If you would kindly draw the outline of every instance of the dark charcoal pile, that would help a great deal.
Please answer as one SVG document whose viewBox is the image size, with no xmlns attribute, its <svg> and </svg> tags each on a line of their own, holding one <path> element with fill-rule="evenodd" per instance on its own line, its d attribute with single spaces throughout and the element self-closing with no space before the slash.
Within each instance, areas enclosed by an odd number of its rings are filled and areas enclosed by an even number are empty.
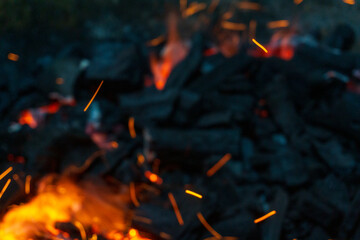
<svg viewBox="0 0 360 240">
<path fill-rule="evenodd" d="M 198 33 L 192 38 L 192 46 L 186 58 L 173 69 L 162 92 L 152 86 L 144 88 L 144 79 L 151 78 L 146 47 L 130 41 L 118 43 L 110 42 L 96 44 L 91 48 L 90 65 L 85 68 L 77 68 L 88 64 L 78 59 L 60 56 L 35 79 L 24 80 L 17 84 L 5 81 L 0 84 L 1 143 L 0 148 L 3 170 L 11 163 L 21 178 L 30 173 L 34 180 L 51 172 L 61 173 L 71 165 L 82 166 L 86 158 L 100 149 L 107 150 L 80 174 L 98 175 L 109 181 L 117 180 L 126 184 L 135 183 L 140 206 L 135 209 L 134 227 L 152 235 L 154 239 L 179 239 L 194 240 L 212 237 L 196 217 L 199 211 L 220 235 L 249 239 L 277 240 L 282 239 L 360 239 L 360 187 L 360 106 L 359 83 L 360 56 L 303 42 L 296 45 L 294 57 L 288 61 L 275 57 L 263 58 L 248 54 L 248 46 L 229 59 L 220 54 L 204 55 L 209 45 L 205 35 Z M 14 183 L 1 200 L 2 204 L 18 202 L 25 197 L 19 186 Z M 209 178 L 205 173 L 228 152 L 232 159 Z M 180 227 L 168 198 L 170 192 L 174 195 L 185 224 Z M 56 92 L 66 95 L 75 95 L 76 105 L 54 94 L 50 102 L 47 92 Z M 161 184 L 152 183 L 145 177 L 147 170 L 156 173 L 163 179 Z M 104 83 L 88 111 L 83 111 L 102 79 Z M 25 122 L 36 122 L 33 126 L 19 124 L 19 117 L 24 119 L 24 110 L 31 111 L 33 120 L 25 117 Z M 277 214 L 255 225 L 254 220 L 275 209 Z M 136 137 L 132 138 L 129 133 L 129 118 L 134 118 Z M 184 193 L 186 188 L 203 195 L 202 200 Z M 333 41 L 332 47 L 343 48 L 345 37 Z M 49 80 L 60 76 L 66 80 L 61 84 L 49 84 Z M 55 111 L 39 111 L 50 104 L 60 108 Z M 143 164 L 138 159 L 141 153 L 147 158 Z M 151 218 L 151 223 L 143 220 Z"/>
</svg>

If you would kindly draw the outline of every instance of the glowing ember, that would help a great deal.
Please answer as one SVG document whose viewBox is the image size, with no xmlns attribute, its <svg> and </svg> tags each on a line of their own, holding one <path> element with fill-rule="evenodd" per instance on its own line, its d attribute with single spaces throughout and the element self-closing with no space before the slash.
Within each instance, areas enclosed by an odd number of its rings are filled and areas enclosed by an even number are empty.
<svg viewBox="0 0 360 240">
<path fill-rule="evenodd" d="M 152 182 L 160 185 L 161 183 L 162 185 L 162 179 L 157 175 L 149 171 L 146 171 L 145 173 L 145 177 L 149 179 Z"/>
<path fill-rule="evenodd" d="M 222 239 L 222 237 L 219 233 L 215 231 L 205 219 L 203 215 L 199 212 L 198 211 L 197 216 L 199 220 L 208 231 L 217 239 Z"/>
<path fill-rule="evenodd" d="M 254 223 L 256 223 L 256 224 L 262 221 L 263 221 L 271 216 L 275 215 L 276 213 L 275 209 L 274 211 L 272 211 L 262 217 L 259 218 L 255 220 L 254 219 Z"/>
<path fill-rule="evenodd" d="M 19 59 L 19 55 L 13 53 L 9 53 L 8 55 L 8 59 L 12 61 L 18 61 Z"/>
<path fill-rule="evenodd" d="M 175 199 L 172 193 L 169 193 L 168 195 L 170 202 L 172 205 L 177 219 L 179 223 L 179 225 L 184 225 L 184 222 L 179 209 Z"/>
<path fill-rule="evenodd" d="M 125 239 L 126 236 L 130 240 L 146 240 L 136 232 L 130 230 L 129 234 L 124 233 L 127 229 L 131 214 L 127 206 L 128 202 L 127 193 L 123 191 L 116 192 L 97 180 L 93 182 L 88 181 L 74 182 L 66 178 L 54 176 L 49 176 L 40 181 L 38 194 L 28 203 L 11 208 L 4 216 L 0 226 L 0 231 L 1 239 L 7 240 L 38 239 L 47 239 L 51 240 L 60 239 L 69 239 L 69 233 L 64 232 L 56 227 L 56 223 L 73 223 L 79 230 L 82 239 L 97 239 L 97 235 L 107 236 L 111 233 L 116 233 L 117 238 L 107 238 L 112 240 L 117 239 Z M 9 179 L 2 192 L 10 183 Z"/>
<path fill-rule="evenodd" d="M 129 131 L 131 138 L 136 138 L 136 134 L 134 125 L 135 121 L 133 117 L 130 117 L 128 121 L 128 125 Z"/>
<path fill-rule="evenodd" d="M 1 191 L 0 193 L 0 197 L 1 199 L 3 195 L 11 182 L 11 179 L 8 179 L 5 185 Z"/>
<path fill-rule="evenodd" d="M 208 6 L 204 3 L 199 3 L 193 2 L 187 9 L 182 12 L 182 16 L 185 18 L 186 18 L 199 12 L 205 9 Z"/>
<path fill-rule="evenodd" d="M 221 24 L 222 28 L 229 30 L 238 31 L 242 31 L 246 29 L 248 27 L 244 24 L 240 23 L 236 23 L 225 21 L 224 20 Z"/>
<path fill-rule="evenodd" d="M 343 2 L 350 5 L 354 5 L 355 4 L 355 0 L 343 0 Z"/>
<path fill-rule="evenodd" d="M 101 82 L 95 93 L 91 99 L 86 107 L 85 106 L 84 112 L 86 112 L 86 111 L 91 104 L 94 99 L 99 91 L 104 81 L 101 81 Z"/>
<path fill-rule="evenodd" d="M 138 155 L 137 153 L 137 163 L 140 167 L 145 161 L 145 159 L 144 154 L 143 156 L 140 152 Z"/>
<path fill-rule="evenodd" d="M 19 124 L 23 125 L 27 125 L 32 128 L 36 128 L 38 124 L 36 120 L 34 118 L 30 110 L 24 110 L 20 115 Z"/>
<path fill-rule="evenodd" d="M 226 154 L 211 168 L 207 171 L 207 176 L 211 177 L 212 176 L 222 167 L 231 159 L 232 155 L 228 153 L 229 154 Z"/>
<path fill-rule="evenodd" d="M 278 28 L 288 27 L 289 25 L 289 21 L 287 20 L 280 20 L 278 21 L 273 21 L 268 23 L 267 25 L 269 29 L 273 29 Z"/>
<path fill-rule="evenodd" d="M 64 83 L 64 79 L 60 77 L 58 78 L 56 78 L 56 84 L 61 85 Z"/>
<path fill-rule="evenodd" d="M 261 5 L 253 2 L 241 2 L 237 4 L 237 6 L 239 9 L 246 10 L 253 10 L 257 11 L 261 9 Z"/>
<path fill-rule="evenodd" d="M 7 174 L 13 170 L 13 167 L 9 167 L 8 169 L 3 172 L 0 176 L 0 180 L 4 178 Z"/>
<path fill-rule="evenodd" d="M 162 35 L 158 37 L 147 42 L 147 45 L 150 46 L 156 46 L 160 44 L 165 41 L 165 36 Z"/>
<path fill-rule="evenodd" d="M 203 198 L 203 196 L 195 192 L 188 190 L 184 191 L 188 194 L 189 194 L 201 199 Z"/>
<path fill-rule="evenodd" d="M 30 193 L 30 186 L 32 177 L 29 175 L 27 177 L 26 175 L 25 186 L 25 193 L 28 194 Z"/>
<path fill-rule="evenodd" d="M 268 50 L 254 39 L 251 40 L 266 53 L 268 53 Z"/>
</svg>

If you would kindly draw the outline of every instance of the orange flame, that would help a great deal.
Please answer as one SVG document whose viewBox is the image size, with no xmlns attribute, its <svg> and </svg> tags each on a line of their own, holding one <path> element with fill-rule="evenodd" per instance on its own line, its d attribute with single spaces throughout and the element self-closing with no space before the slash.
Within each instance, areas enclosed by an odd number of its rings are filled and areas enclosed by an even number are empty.
<svg viewBox="0 0 360 240">
<path fill-rule="evenodd" d="M 35 119 L 32 114 L 30 110 L 23 110 L 25 111 L 21 112 L 19 122 L 22 125 L 27 125 L 31 127 L 32 128 L 36 128 L 38 125 L 37 121 Z"/>
</svg>

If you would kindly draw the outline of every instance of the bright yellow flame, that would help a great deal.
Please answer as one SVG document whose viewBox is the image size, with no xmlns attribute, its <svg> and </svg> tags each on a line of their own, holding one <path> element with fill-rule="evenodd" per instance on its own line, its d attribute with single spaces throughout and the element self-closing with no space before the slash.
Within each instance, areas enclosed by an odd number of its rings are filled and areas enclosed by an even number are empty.
<svg viewBox="0 0 360 240">
<path fill-rule="evenodd" d="M 199 194 L 195 192 L 188 190 L 184 191 L 188 194 L 189 194 L 201 199 L 203 198 L 202 195 Z"/>
</svg>

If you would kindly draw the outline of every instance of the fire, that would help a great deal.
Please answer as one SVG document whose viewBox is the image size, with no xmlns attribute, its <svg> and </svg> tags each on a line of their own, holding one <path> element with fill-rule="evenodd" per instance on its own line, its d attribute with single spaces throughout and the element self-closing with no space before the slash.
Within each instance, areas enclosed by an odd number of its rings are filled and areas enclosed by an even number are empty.
<svg viewBox="0 0 360 240">
<path fill-rule="evenodd" d="M 168 78 L 172 70 L 178 63 L 184 59 L 187 54 L 189 50 L 185 43 L 180 40 L 179 34 L 177 30 L 178 21 L 178 17 L 174 14 L 170 14 L 168 24 L 168 39 L 167 43 L 162 52 L 160 58 L 156 57 L 154 54 L 150 55 L 150 65 L 154 78 L 154 83 L 155 87 L 159 90 L 163 90 L 165 87 Z"/>
<path fill-rule="evenodd" d="M 12 61 L 18 61 L 19 59 L 19 55 L 13 53 L 9 53 L 8 55 L 8 59 Z"/>
<path fill-rule="evenodd" d="M 121 239 L 138 240 L 146 240 L 146 238 L 142 238 L 136 229 L 132 229 L 126 234 L 130 220 L 131 213 L 127 206 L 128 202 L 127 194 L 123 192 L 116 192 L 97 180 L 96 183 L 84 180 L 76 183 L 68 178 L 55 176 L 48 176 L 41 180 L 38 190 L 38 194 L 28 203 L 11 208 L 5 215 L 0 225 L 0 233 L 1 239 L 6 240 L 50 239 L 48 240 L 63 239 L 70 239 L 70 235 L 62 229 L 58 229 L 58 223 L 71 223 L 78 229 L 82 239 L 97 239 L 97 236 L 105 236 L 110 240 Z"/>
</svg>

